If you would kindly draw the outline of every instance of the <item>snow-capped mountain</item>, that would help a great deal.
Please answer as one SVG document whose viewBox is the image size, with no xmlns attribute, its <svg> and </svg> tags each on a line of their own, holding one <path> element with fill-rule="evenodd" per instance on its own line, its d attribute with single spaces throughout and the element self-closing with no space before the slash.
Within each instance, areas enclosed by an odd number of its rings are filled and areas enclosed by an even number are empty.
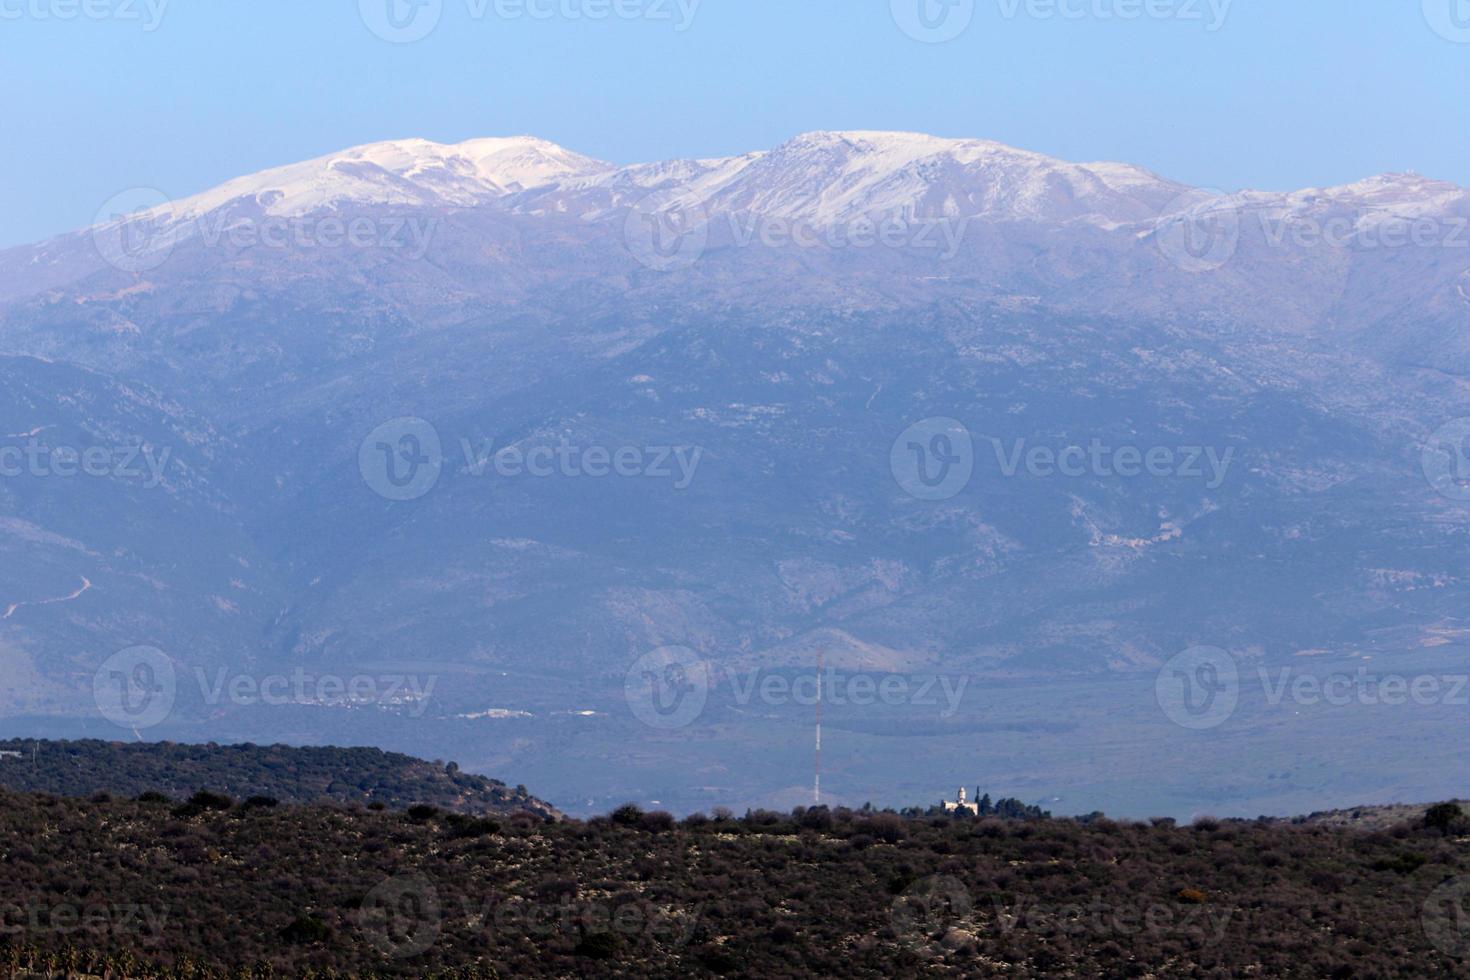
<svg viewBox="0 0 1470 980">
<path fill-rule="evenodd" d="M 750 213 L 826 227 L 870 217 L 971 218 L 1056 224 L 1082 220 L 1102 227 L 1149 226 L 1188 208 L 1234 206 L 1251 213 L 1285 218 L 1348 208 L 1369 225 L 1386 217 L 1427 217 L 1463 211 L 1470 194 L 1462 187 L 1413 175 L 1384 175 L 1340 187 L 1282 193 L 1248 192 L 1228 196 L 1197 190 L 1123 163 L 1074 164 L 985 140 L 941 138 L 912 132 L 808 132 L 772 150 L 734 157 L 615 166 L 534 137 L 484 138 L 449 145 L 415 138 L 374 143 L 240 178 L 159 208 L 160 218 L 192 220 L 224 208 L 250 206 L 272 217 L 295 217 L 374 206 L 440 208 L 498 207 L 518 213 L 599 213 L 598 205 L 587 203 L 596 191 L 608 192 L 602 203 L 630 204 L 630 196 L 676 187 L 713 214 Z"/>
<path fill-rule="evenodd" d="M 802 135 L 773 150 L 729 158 L 614 166 L 532 137 L 474 139 L 456 145 L 418 139 L 379 142 L 232 180 L 214 189 L 170 203 L 165 213 L 176 220 L 194 219 L 222 208 L 250 204 L 277 218 L 368 206 L 472 207 L 502 205 L 518 211 L 545 211 L 550 202 L 600 189 L 622 194 L 674 186 L 686 188 L 713 213 L 748 212 L 826 226 L 870 216 L 907 214 L 923 217 L 982 216 L 1056 223 L 1080 218 L 1108 225 L 1151 219 L 1185 188 L 1135 167 L 1117 163 L 1071 164 L 988 141 L 948 139 L 921 134 L 876 132 L 818 132 Z"/>
<path fill-rule="evenodd" d="M 477 139 L 451 145 L 416 139 L 375 143 L 237 179 L 199 194 L 107 217 L 99 227 L 0 254 L 0 301 L 39 297 L 86 282 L 89 297 L 158 282 L 210 282 L 203 295 L 217 295 L 221 283 L 299 294 L 306 279 L 324 290 L 370 266 L 378 271 L 363 284 L 374 305 L 434 307 L 447 300 L 447 318 L 467 295 L 500 304 L 528 303 L 534 291 L 637 289 L 712 300 L 758 298 L 774 306 L 841 303 L 864 308 L 965 297 L 1085 309 L 1218 315 L 1306 330 L 1404 315 L 1410 301 L 1434 317 L 1459 316 L 1470 303 L 1470 191 L 1413 175 L 1386 175 L 1334 188 L 1227 194 L 1192 188 L 1124 163 L 1074 164 L 985 140 L 857 131 L 807 133 L 773 149 L 730 157 L 615 166 L 533 137 Z M 323 240 L 335 220 L 337 241 Z"/>
<path fill-rule="evenodd" d="M 110 653 L 144 643 L 168 652 L 185 680 L 219 670 L 433 673 L 444 717 L 396 730 L 421 755 L 485 741 L 486 706 L 533 714 L 548 740 L 500 739 L 502 770 L 561 745 L 569 710 L 611 719 L 604 744 L 643 745 L 621 702 L 625 670 L 644 652 L 675 644 L 735 666 L 828 664 L 861 670 L 1043 678 L 1150 671 L 1189 644 L 1218 645 L 1279 666 L 1303 651 L 1431 651 L 1457 638 L 1470 577 L 1459 483 L 1425 479 L 1426 446 L 1446 473 L 1470 472 L 1443 455 L 1470 400 L 1470 203 L 1463 188 L 1406 174 L 1292 193 L 1199 191 L 1125 164 L 1073 164 L 983 141 L 853 131 L 804 135 L 772 150 L 731 157 L 616 166 L 532 138 L 374 144 L 261 173 L 0 256 L 0 467 L 61 448 L 111 467 L 70 478 L 0 471 L 0 664 L 24 683 L 0 687 L 0 711 L 95 715 L 89 681 Z M 970 434 L 972 479 L 946 500 L 913 494 L 898 478 L 912 425 L 954 419 Z M 395 500 L 368 476 L 381 426 L 408 416 L 432 425 L 442 458 L 435 485 L 417 500 Z M 195 739 L 280 733 L 281 716 L 213 702 L 185 683 L 175 717 Z M 592 474 L 580 456 L 548 477 L 501 473 L 482 453 L 562 449 L 643 461 L 641 475 Z M 1121 474 L 1110 462 L 1074 475 L 1026 461 L 1098 445 L 1174 460 L 1177 472 Z M 288 723 L 302 739 L 377 737 L 392 717 L 304 714 Z M 736 744 L 765 717 L 711 709 Z M 566 778 L 620 779 L 628 772 L 603 757 Z M 864 222 L 935 235 L 860 236 Z"/>
<path fill-rule="evenodd" d="M 475 139 L 450 146 L 421 139 L 396 140 L 363 145 L 315 159 L 238 178 L 206 192 L 174 202 L 168 209 L 178 219 L 196 218 L 222 208 L 245 203 L 257 205 L 269 216 L 296 217 L 349 207 L 373 206 L 472 207 L 491 203 L 521 191 L 608 172 L 613 167 L 533 137 Z"/>
<path fill-rule="evenodd" d="M 747 159 L 749 163 L 713 186 L 696 186 L 713 212 L 751 212 L 825 227 L 873 216 L 905 215 L 920 218 L 976 217 L 1056 223 L 1080 219 L 1108 226 L 1155 218 L 1163 206 L 1186 188 L 1124 164 L 1071 164 L 988 141 L 947 139 L 919 134 L 871 132 L 820 132 L 800 136 L 768 153 Z"/>
</svg>

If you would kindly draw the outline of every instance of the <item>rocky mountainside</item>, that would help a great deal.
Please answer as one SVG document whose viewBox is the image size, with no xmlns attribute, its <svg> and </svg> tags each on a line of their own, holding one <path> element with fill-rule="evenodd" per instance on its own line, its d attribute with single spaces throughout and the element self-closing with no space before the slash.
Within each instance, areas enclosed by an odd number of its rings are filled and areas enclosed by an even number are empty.
<svg viewBox="0 0 1470 980">
<path fill-rule="evenodd" d="M 239 179 L 192 198 L 114 201 L 95 228 L 0 254 L 0 696 L 11 716 L 98 717 L 100 691 L 168 688 L 166 719 L 196 723 L 195 738 L 260 705 L 261 682 L 301 669 L 318 682 L 269 723 L 305 740 L 441 719 L 498 770 L 532 743 L 554 756 L 555 738 L 482 738 L 471 726 L 593 717 L 620 709 L 625 675 L 644 653 L 674 644 L 728 668 L 813 665 L 1029 680 L 1146 673 L 1193 643 L 1227 648 L 1251 666 L 1300 663 L 1299 655 L 1390 656 L 1462 643 L 1470 453 L 1453 421 L 1466 414 L 1470 299 L 1470 197 L 1464 189 L 1407 174 L 1292 194 L 1199 192 L 1125 164 L 1071 164 L 984 141 L 851 131 L 807 134 L 773 150 L 730 158 L 615 167 L 532 138 L 376 144 Z M 375 685 L 364 703 L 320 688 L 356 677 Z M 385 700 L 408 680 L 433 695 Z"/>
</svg>

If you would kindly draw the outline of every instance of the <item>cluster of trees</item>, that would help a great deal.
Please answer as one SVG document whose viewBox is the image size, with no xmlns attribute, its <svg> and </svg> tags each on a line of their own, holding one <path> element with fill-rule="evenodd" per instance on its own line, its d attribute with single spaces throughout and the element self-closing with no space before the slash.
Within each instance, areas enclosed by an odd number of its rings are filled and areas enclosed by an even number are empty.
<svg viewBox="0 0 1470 980">
<path fill-rule="evenodd" d="M 0 750 L 19 752 L 21 757 L 0 758 L 0 788 L 68 796 L 90 796 L 99 792 L 135 797 L 147 791 L 182 799 L 202 790 L 221 789 L 240 797 L 263 796 L 289 803 L 379 803 L 393 810 L 421 802 L 463 812 L 503 814 L 524 810 L 541 815 L 555 814 L 553 807 L 531 796 L 524 787 L 511 788 L 499 781 L 463 772 L 453 763 L 435 763 L 373 748 L 357 748 L 159 743 L 27 740 L 0 741 Z"/>
<path fill-rule="evenodd" d="M 1449 910 L 1438 931 L 1425 925 L 1426 903 L 1443 884 L 1470 875 L 1470 854 L 1459 842 L 1470 826 L 1456 807 L 1387 831 L 1364 832 L 1263 821 L 1132 822 L 958 815 L 929 816 L 823 807 L 700 814 L 683 819 L 629 805 L 588 821 L 543 818 L 524 811 L 501 817 L 465 814 L 423 803 L 398 812 L 357 805 L 290 806 L 202 791 L 186 799 L 82 799 L 0 792 L 0 968 L 140 977 L 271 976 L 915 976 L 1431 977 L 1464 975 L 1452 945 L 1458 921 Z"/>
</svg>

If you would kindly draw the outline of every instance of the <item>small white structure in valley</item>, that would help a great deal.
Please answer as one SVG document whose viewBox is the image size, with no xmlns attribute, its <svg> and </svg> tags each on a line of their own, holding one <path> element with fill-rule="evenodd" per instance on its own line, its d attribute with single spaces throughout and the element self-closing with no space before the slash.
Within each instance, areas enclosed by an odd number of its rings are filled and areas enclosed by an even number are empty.
<svg viewBox="0 0 1470 980">
<path fill-rule="evenodd" d="M 962 785 L 958 790 L 957 801 L 942 800 L 941 805 L 946 812 L 950 812 L 964 810 L 978 815 L 979 810 L 977 802 L 967 802 L 965 789 Z"/>
</svg>

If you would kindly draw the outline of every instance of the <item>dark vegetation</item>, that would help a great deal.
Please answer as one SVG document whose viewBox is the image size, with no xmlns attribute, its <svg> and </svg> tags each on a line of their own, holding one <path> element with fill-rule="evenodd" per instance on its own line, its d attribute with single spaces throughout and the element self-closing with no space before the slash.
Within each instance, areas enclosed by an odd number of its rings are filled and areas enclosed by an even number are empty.
<svg viewBox="0 0 1470 980">
<path fill-rule="evenodd" d="M 590 821 L 468 815 L 420 803 L 406 810 L 236 803 L 206 789 L 185 800 L 76 799 L 0 792 L 0 970 L 82 971 L 117 976 L 549 976 L 704 977 L 890 976 L 1371 978 L 1465 976 L 1452 909 L 1436 924 L 1425 905 L 1446 881 L 1470 874 L 1469 825 L 1464 815 L 1438 808 L 1432 818 L 1372 832 L 1274 822 L 1121 823 L 1108 820 L 931 816 L 820 808 L 676 818 L 629 805 Z"/>
<path fill-rule="evenodd" d="M 1304 816 L 1281 818 L 1281 822 L 1338 827 L 1362 830 L 1385 830 L 1401 824 L 1419 822 L 1431 819 L 1429 811 L 1438 809 L 1441 814 L 1452 812 L 1450 808 L 1470 807 L 1470 802 L 1451 801 L 1437 804 L 1394 804 L 1363 806 L 1340 810 L 1320 811 Z"/>
<path fill-rule="evenodd" d="M 395 811 L 418 803 L 466 813 L 506 814 L 524 810 L 540 815 L 556 815 L 552 806 L 530 796 L 524 787 L 510 788 L 499 781 L 461 772 L 455 764 L 433 763 L 405 755 L 367 748 L 108 742 L 97 740 L 62 741 L 0 740 L 0 750 L 22 753 L 20 757 L 0 757 L 0 788 L 86 798 L 100 792 L 133 798 L 149 792 L 181 801 L 201 791 L 224 792 L 237 799 L 254 798 L 251 805 L 327 803 L 380 804 Z"/>
</svg>

